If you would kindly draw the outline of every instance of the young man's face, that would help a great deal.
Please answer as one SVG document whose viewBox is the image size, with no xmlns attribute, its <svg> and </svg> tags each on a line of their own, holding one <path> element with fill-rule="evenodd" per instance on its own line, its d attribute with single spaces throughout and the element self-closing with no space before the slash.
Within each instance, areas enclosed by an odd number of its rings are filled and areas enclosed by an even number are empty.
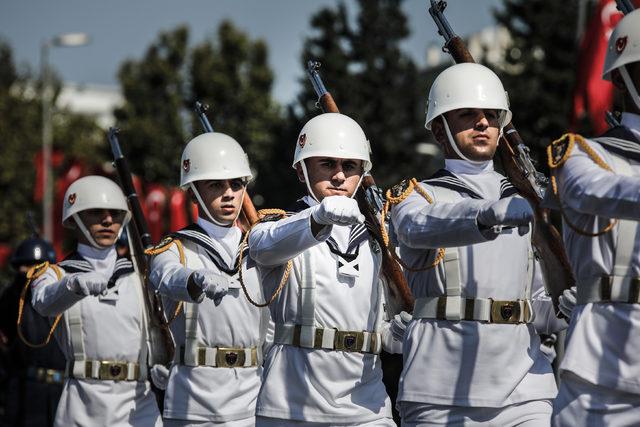
<svg viewBox="0 0 640 427">
<path fill-rule="evenodd" d="M 90 209 L 79 212 L 79 216 L 85 226 L 93 239 L 99 246 L 106 248 L 115 244 L 123 224 L 124 219 L 126 215 L 126 211 L 111 209 Z M 77 236 L 80 243 L 89 244 L 85 236 L 78 229 Z"/>
<path fill-rule="evenodd" d="M 225 180 L 210 180 L 196 181 L 195 185 L 202 200 L 215 220 L 225 224 L 232 224 L 236 219 L 241 208 L 245 184 L 241 178 Z M 204 219 L 208 220 L 206 213 L 199 209 L 199 216 Z M 197 203 L 197 200 L 192 193 L 192 200 Z"/>
<path fill-rule="evenodd" d="M 324 198 L 329 196 L 340 195 L 350 197 L 354 194 L 360 181 L 363 171 L 363 161 L 358 159 L 346 159 L 327 157 L 312 157 L 304 160 L 306 166 L 310 186 L 316 198 L 320 201 Z M 299 179 L 304 182 L 304 176 L 300 165 L 298 164 L 296 168 Z"/>
<path fill-rule="evenodd" d="M 640 114 L 640 108 L 635 104 L 618 68 L 611 72 L 611 78 L 613 83 L 618 90 L 621 91 L 624 102 L 624 110 L 631 113 Z M 626 65 L 625 66 L 631 80 L 635 86 L 637 91 L 640 91 L 640 62 L 634 62 Z"/>
<path fill-rule="evenodd" d="M 498 145 L 499 129 L 499 111 L 491 109 L 462 108 L 445 113 L 446 120 L 457 146 L 464 156 L 471 160 L 478 161 L 485 161 L 493 159 Z M 442 120 L 435 120 L 432 126 L 433 132 L 436 138 L 444 147 L 447 158 L 459 158 L 449 145 Z"/>
</svg>

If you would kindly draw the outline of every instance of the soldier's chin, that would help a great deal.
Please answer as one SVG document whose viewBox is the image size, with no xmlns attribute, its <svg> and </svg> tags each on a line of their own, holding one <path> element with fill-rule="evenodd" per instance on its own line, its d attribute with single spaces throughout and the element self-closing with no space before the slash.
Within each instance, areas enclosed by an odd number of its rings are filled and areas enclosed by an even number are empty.
<svg viewBox="0 0 640 427">
<path fill-rule="evenodd" d="M 107 248 L 113 246 L 117 240 L 117 236 L 111 237 L 104 237 L 96 236 L 95 238 L 94 236 L 94 241 L 100 246 L 103 248 Z"/>
</svg>

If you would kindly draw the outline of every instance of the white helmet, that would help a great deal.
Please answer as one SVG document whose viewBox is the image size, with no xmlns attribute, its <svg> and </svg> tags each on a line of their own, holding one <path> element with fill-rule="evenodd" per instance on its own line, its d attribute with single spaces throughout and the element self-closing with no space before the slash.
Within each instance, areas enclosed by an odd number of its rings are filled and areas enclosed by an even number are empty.
<svg viewBox="0 0 640 427">
<path fill-rule="evenodd" d="M 636 87 L 629 75 L 625 65 L 635 62 L 640 62 L 640 10 L 636 9 L 623 17 L 623 18 L 617 25 L 610 36 L 603 69 L 603 79 L 607 80 L 611 80 L 611 71 L 618 69 L 631 96 L 637 107 L 640 109 L 640 98 Z"/>
<path fill-rule="evenodd" d="M 73 227 L 71 220 L 73 219 L 87 239 L 95 248 L 101 248 L 94 240 L 78 215 L 82 211 L 92 209 L 99 209 L 120 210 L 126 212 L 120 232 L 121 234 L 131 217 L 128 207 L 126 199 L 122 191 L 118 185 L 110 179 L 100 176 L 85 176 L 73 182 L 68 188 L 65 193 L 63 205 L 62 222 L 65 227 Z"/>
<path fill-rule="evenodd" d="M 312 157 L 330 157 L 348 159 L 358 159 L 363 161 L 364 173 L 370 172 L 372 166 L 370 155 L 370 145 L 362 129 L 356 121 L 345 115 L 338 113 L 325 113 L 314 117 L 305 124 L 299 135 L 294 154 L 293 167 L 302 160 Z"/>
<path fill-rule="evenodd" d="M 237 141 L 226 134 L 214 132 L 200 134 L 192 139 L 183 150 L 181 161 L 181 167 L 180 186 L 184 188 L 195 181 L 204 180 L 219 180 L 241 178 L 249 180 L 253 177 L 247 155 Z"/>
<path fill-rule="evenodd" d="M 441 72 L 433 83 L 429 92 L 425 127 L 430 130 L 432 121 L 437 117 L 447 112 L 462 108 L 494 109 L 503 111 L 500 117 L 500 127 L 506 126 L 511 120 L 512 114 L 509 108 L 508 96 L 498 76 L 490 69 L 482 65 L 474 63 L 460 63 L 452 66 Z"/>
</svg>

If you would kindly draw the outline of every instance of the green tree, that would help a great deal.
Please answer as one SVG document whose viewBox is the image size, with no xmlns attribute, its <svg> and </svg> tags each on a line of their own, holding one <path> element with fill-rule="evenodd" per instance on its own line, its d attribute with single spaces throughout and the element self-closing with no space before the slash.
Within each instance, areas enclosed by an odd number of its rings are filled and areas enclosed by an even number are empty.
<svg viewBox="0 0 640 427">
<path fill-rule="evenodd" d="M 188 30 L 184 25 L 171 31 L 160 33 L 158 40 L 148 48 L 143 58 L 139 60 L 128 60 L 120 68 L 119 77 L 125 102 L 124 106 L 115 110 L 114 114 L 122 130 L 121 143 L 130 163 L 133 172 L 144 176 L 145 181 L 174 185 L 178 182 L 180 156 L 186 136 L 183 114 L 186 93 L 185 82 L 188 36 Z"/>
<path fill-rule="evenodd" d="M 568 130 L 572 106 L 572 95 L 575 83 L 576 73 L 577 49 L 575 39 L 578 13 L 566 13 L 567 10 L 574 11 L 579 8 L 579 0 L 572 0 L 565 2 L 550 2 L 542 0 L 504 0 L 503 5 L 495 14 L 497 22 L 507 28 L 512 39 L 505 52 L 505 69 L 500 76 L 510 96 L 511 109 L 514 113 L 514 122 L 519 132 L 525 141 L 532 149 L 541 166 L 545 165 L 543 150 L 550 142 Z"/>
<path fill-rule="evenodd" d="M 350 24 L 349 17 L 344 2 L 334 8 L 325 8 L 312 17 L 311 26 L 319 35 L 307 39 L 302 57 L 304 65 L 310 59 L 318 59 L 323 65 L 321 72 L 328 90 L 332 93 L 342 113 L 349 115 L 360 123 L 371 143 L 374 167 L 373 172 L 379 185 L 389 186 L 408 176 L 423 177 L 429 173 L 425 165 L 430 160 L 416 154 L 416 144 L 429 138 L 422 125 L 424 121 L 424 90 L 426 83 L 412 59 L 401 49 L 400 44 L 409 34 L 406 15 L 401 11 L 401 0 L 359 0 L 358 14 L 354 25 Z M 301 124 L 319 112 L 314 106 L 316 97 L 306 79 L 297 103 L 302 113 L 296 116 Z"/>
<path fill-rule="evenodd" d="M 42 146 L 42 116 L 40 92 L 41 84 L 29 70 L 19 71 L 15 65 L 11 48 L 7 43 L 0 40 L 0 137 L 2 152 L 3 165 L 0 169 L 0 209 L 7 214 L 0 217 L 0 241 L 14 247 L 32 232 L 26 220 L 26 213 L 31 210 L 36 216 L 37 223 L 41 222 L 41 207 L 33 198 L 36 179 L 34 160 Z M 87 165 L 89 170 L 100 167 L 106 158 L 101 148 L 104 144 L 104 134 L 96 124 L 93 118 L 72 113 L 65 110 L 55 110 L 52 118 L 53 130 L 53 148 L 62 151 L 65 156 L 65 162 L 60 169 L 64 169 L 70 161 L 80 160 Z M 61 85 L 59 78 L 53 77 L 54 94 L 53 104 L 60 91 Z M 61 170 L 54 170 L 54 180 Z M 8 268 L 3 273 L 8 274 Z"/>
<path fill-rule="evenodd" d="M 264 41 L 252 39 L 228 21 L 223 21 L 217 30 L 216 34 L 193 47 L 189 47 L 189 34 L 186 27 L 179 27 L 172 31 L 161 33 L 158 40 L 151 45 L 142 59 L 128 61 L 121 67 L 119 75 L 125 98 L 125 105 L 114 112 L 123 131 L 121 140 L 135 173 L 141 174 L 146 182 L 158 182 L 168 185 L 176 185 L 178 181 L 180 156 L 186 141 L 204 131 L 193 110 L 196 99 L 211 106 L 208 115 L 215 131 L 226 133 L 238 140 L 248 153 L 253 167 L 259 179 L 251 189 L 256 205 L 268 204 L 273 196 L 278 197 L 279 188 L 272 185 L 274 181 L 271 164 L 282 123 L 279 107 L 270 96 L 274 76 L 268 65 L 268 51 Z"/>
</svg>

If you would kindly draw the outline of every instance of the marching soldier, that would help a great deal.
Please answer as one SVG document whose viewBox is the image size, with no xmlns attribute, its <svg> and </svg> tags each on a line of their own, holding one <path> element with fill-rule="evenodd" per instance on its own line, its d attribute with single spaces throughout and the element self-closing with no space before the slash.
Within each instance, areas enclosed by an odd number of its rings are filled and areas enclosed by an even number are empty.
<svg viewBox="0 0 640 427">
<path fill-rule="evenodd" d="M 39 348 L 32 348 L 25 344 L 16 334 L 16 322 L 21 291 L 25 284 L 27 271 L 32 267 L 46 261 L 55 264 L 56 256 L 53 246 L 35 234 L 18 245 L 11 258 L 11 264 L 16 273 L 13 283 L 5 291 L 0 299 L 0 335 L 6 337 L 7 365 L 1 368 L 2 386 L 0 392 L 3 403 L 4 413 L 0 420 L 0 425 L 13 426 L 52 426 L 64 380 L 65 357 L 55 343 Z M 50 328 L 47 319 L 39 315 L 28 302 L 23 305 L 21 331 L 28 340 L 36 341 L 45 339 Z M 31 293 L 27 290 L 26 298 L 29 302 Z"/>
<path fill-rule="evenodd" d="M 66 358 L 66 380 L 56 415 L 55 424 L 60 426 L 77 425 L 161 425 L 159 411 L 147 377 L 148 338 L 146 313 L 140 276 L 129 259 L 117 256 L 115 243 L 130 217 L 125 197 L 119 187 L 111 180 L 98 176 L 88 176 L 79 179 L 70 185 L 65 194 L 63 209 L 63 225 L 72 229 L 78 242 L 76 251 L 57 264 L 45 263 L 34 268 L 27 274 L 32 286 L 32 304 L 42 316 L 55 317 L 52 332 L 57 325 L 56 338 Z"/>
<path fill-rule="evenodd" d="M 450 425 L 549 425 L 556 388 L 551 366 L 541 350 L 538 334 L 566 327 L 566 323 L 558 321 L 553 314 L 550 301 L 541 289 L 541 274 L 532 252 L 529 229 L 533 214 L 528 202 L 516 194 L 515 188 L 501 175 L 494 170 L 493 159 L 503 128 L 511 119 L 507 96 L 501 82 L 491 70 L 479 64 L 463 63 L 444 70 L 433 83 L 429 95 L 426 125 L 445 152 L 445 167 L 421 184 L 414 180 L 394 190 L 392 220 L 408 280 L 416 299 L 413 318 L 406 331 L 404 345 L 404 368 L 400 380 L 398 400 L 404 426 Z"/>
<path fill-rule="evenodd" d="M 180 184 L 198 204 L 198 222 L 168 236 L 152 253 L 150 279 L 153 285 L 165 298 L 166 307 L 178 315 L 171 325 L 176 342 L 176 357 L 170 372 L 166 391 L 164 411 L 165 425 L 177 426 L 196 425 L 212 425 L 255 426 L 255 405 L 261 382 L 262 346 L 268 322 L 268 311 L 250 304 L 243 292 L 248 292 L 252 299 L 261 294 L 256 271 L 243 266 L 242 271 L 238 271 L 242 233 L 237 222 L 247 184 L 252 177 L 247 156 L 239 144 L 231 137 L 221 133 L 205 133 L 191 140 L 183 151 Z"/>
<path fill-rule="evenodd" d="M 364 219 L 353 196 L 358 189 L 364 174 L 370 171 L 369 144 L 360 126 L 349 117 L 336 113 L 326 113 L 313 118 L 301 129 L 295 151 L 293 165 L 300 181 L 305 183 L 308 194 L 296 203 L 285 218 L 275 216 L 254 226 L 249 236 L 249 250 L 252 261 L 257 263 L 265 295 L 275 301 L 270 307 L 272 318 L 275 323 L 274 342 L 266 357 L 263 384 L 259 395 L 256 413 L 258 426 L 317 425 L 392 425 L 390 402 L 383 384 L 379 354 L 383 345 L 392 347 L 393 341 L 383 308 L 385 291 L 380 280 L 381 252 L 363 224 Z"/>
<path fill-rule="evenodd" d="M 602 77 L 611 81 L 622 96 L 624 106 L 620 125 L 612 128 L 599 138 L 585 139 L 579 135 L 569 134 L 554 142 L 549 151 L 553 190 L 557 197 L 563 217 L 564 240 L 577 280 L 577 296 L 565 291 L 564 302 L 574 300 L 576 304 L 574 311 L 564 310 L 571 318 L 565 355 L 560 367 L 561 383 L 558 397 L 554 404 L 554 423 L 561 426 L 590 425 L 637 425 L 640 414 L 640 344 L 635 334 L 640 331 L 640 298 L 639 290 L 640 258 L 638 228 L 640 217 L 640 89 L 640 10 L 635 10 L 621 20 L 610 37 Z"/>
</svg>

